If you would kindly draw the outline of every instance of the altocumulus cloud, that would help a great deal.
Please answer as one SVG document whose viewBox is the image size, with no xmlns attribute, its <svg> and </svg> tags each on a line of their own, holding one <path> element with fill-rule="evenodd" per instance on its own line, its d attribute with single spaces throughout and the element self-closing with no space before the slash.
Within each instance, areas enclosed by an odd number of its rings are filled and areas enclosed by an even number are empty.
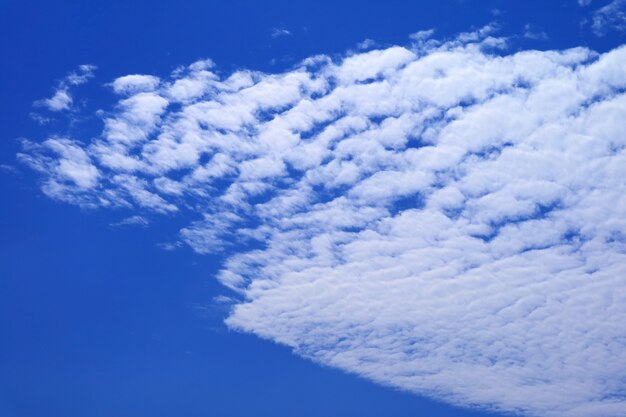
<svg viewBox="0 0 626 417">
<path fill-rule="evenodd" d="M 111 82 L 120 99 L 104 118 L 104 130 L 89 143 L 57 133 L 40 143 L 27 142 L 20 159 L 42 173 L 42 190 L 52 198 L 88 208 L 114 208 L 171 215 L 189 214 L 197 218 L 180 231 L 180 239 L 201 254 L 228 250 L 218 280 L 241 295 L 226 321 L 229 326 L 290 346 L 299 355 L 385 384 L 462 405 L 475 405 L 536 416 L 618 416 L 626 410 L 626 200 L 626 94 L 626 47 L 599 54 L 584 48 L 506 53 L 506 40 L 493 37 L 487 28 L 446 41 L 415 35 L 413 44 L 355 53 L 341 58 L 313 56 L 286 73 L 272 74 L 243 70 L 221 77 L 210 60 L 179 69 L 169 78 L 131 74 Z"/>
</svg>

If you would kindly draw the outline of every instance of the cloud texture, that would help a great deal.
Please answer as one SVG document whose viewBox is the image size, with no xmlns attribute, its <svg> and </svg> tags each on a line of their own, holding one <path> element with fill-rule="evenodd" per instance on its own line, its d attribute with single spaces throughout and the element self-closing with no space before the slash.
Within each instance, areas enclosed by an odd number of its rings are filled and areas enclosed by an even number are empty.
<svg viewBox="0 0 626 417">
<path fill-rule="evenodd" d="M 218 278 L 241 296 L 226 321 L 228 325 L 292 347 L 300 355 L 389 385 L 463 405 L 475 405 L 539 416 L 616 416 L 626 408 L 626 237 L 626 134 L 626 47 L 600 55 L 584 48 L 557 51 L 504 53 L 505 40 L 491 37 L 487 28 L 443 42 L 416 35 L 412 45 L 361 52 L 339 59 L 316 55 L 286 73 L 268 74 L 243 70 L 221 77 L 210 61 L 197 62 L 164 79 L 143 75 L 127 75 L 111 83 L 120 100 L 104 119 L 104 131 L 90 143 L 56 134 L 39 144 L 28 142 L 20 158 L 42 173 L 43 191 L 52 198 L 89 208 L 114 207 L 173 215 L 192 212 L 197 218 L 180 232 L 180 239 L 199 253 L 223 252 L 227 258 Z"/>
<path fill-rule="evenodd" d="M 609 31 L 626 32 L 626 0 L 614 0 L 598 9 L 592 14 L 591 28 L 596 35 L 601 37 L 606 35 Z"/>
<path fill-rule="evenodd" d="M 70 90 L 74 87 L 85 83 L 94 76 L 95 66 L 86 64 L 84 65 L 80 65 L 77 71 L 69 74 L 59 82 L 52 97 L 45 99 L 39 100 L 34 103 L 35 106 L 44 107 L 51 111 L 56 112 L 68 110 L 72 107 L 73 99 Z"/>
</svg>

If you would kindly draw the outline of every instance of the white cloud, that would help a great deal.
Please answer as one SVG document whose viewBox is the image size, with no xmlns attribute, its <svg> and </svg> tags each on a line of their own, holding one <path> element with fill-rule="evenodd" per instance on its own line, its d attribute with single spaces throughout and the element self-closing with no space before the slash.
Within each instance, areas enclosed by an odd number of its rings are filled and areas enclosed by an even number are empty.
<svg viewBox="0 0 626 417">
<path fill-rule="evenodd" d="M 283 28 L 274 28 L 273 27 L 271 35 L 273 39 L 274 38 L 285 36 L 290 36 L 291 34 L 292 33 L 288 30 Z"/>
<path fill-rule="evenodd" d="M 409 35 L 409 37 L 412 41 L 419 42 L 423 42 L 429 39 L 434 35 L 435 31 L 434 29 L 429 29 L 427 30 L 422 30 Z"/>
<path fill-rule="evenodd" d="M 117 222 L 111 223 L 110 226 L 113 227 L 134 226 L 147 227 L 151 223 L 150 220 L 142 216 L 136 215 L 132 215 L 134 216 L 127 217 Z"/>
<path fill-rule="evenodd" d="M 211 72 L 212 63 L 181 68 L 172 78 L 123 98 L 106 117 L 104 131 L 89 144 L 52 137 L 39 146 L 28 141 L 20 158 L 42 173 L 45 192 L 51 197 L 88 207 L 126 207 L 163 213 L 186 212 L 196 219 L 180 231 L 179 239 L 199 253 L 222 253 L 226 258 L 218 279 L 242 296 L 227 318 L 228 325 L 292 347 L 298 354 L 379 382 L 463 405 L 476 405 L 536 416 L 596 417 L 619 414 L 625 408 L 626 332 L 620 322 L 626 313 L 626 139 L 622 131 L 626 110 L 626 47 L 600 55 L 584 48 L 555 51 L 488 52 L 507 44 L 488 27 L 446 42 L 427 40 L 433 33 L 414 36 L 414 44 L 352 54 L 339 62 L 324 56 L 312 57 L 293 70 L 276 75 L 241 70 L 224 79 Z"/>
<path fill-rule="evenodd" d="M 167 242 L 165 243 L 158 243 L 157 246 L 164 250 L 169 251 L 174 251 L 179 249 L 184 245 L 180 242 Z"/>
<path fill-rule="evenodd" d="M 94 65 L 84 64 L 79 66 L 78 71 L 70 73 L 63 81 L 71 85 L 78 85 L 85 84 L 88 80 L 94 76 L 94 71 L 98 68 Z"/>
<path fill-rule="evenodd" d="M 83 84 L 93 77 L 96 67 L 92 65 L 88 65 L 84 64 L 79 66 L 78 72 L 73 72 L 69 74 L 61 81 L 59 83 L 52 97 L 36 101 L 33 105 L 44 107 L 51 111 L 57 112 L 70 109 L 73 103 L 73 99 L 70 92 L 71 87 Z"/>
<path fill-rule="evenodd" d="M 159 78 L 154 76 L 133 74 L 117 78 L 112 84 L 113 90 L 119 94 L 129 94 L 133 93 L 154 91 L 160 82 Z"/>
<path fill-rule="evenodd" d="M 46 176 L 42 189 L 50 197 L 64 201 L 81 205 L 93 207 L 101 205 L 90 197 L 83 196 L 88 190 L 97 188 L 100 177 L 100 171 L 93 163 L 91 158 L 79 143 L 70 139 L 53 137 L 45 141 L 40 145 L 27 140 L 23 141 L 23 147 L 26 152 L 17 155 L 20 160 Z"/>
<path fill-rule="evenodd" d="M 38 102 L 52 111 L 58 111 L 65 110 L 69 109 L 71 105 L 73 100 L 69 93 L 66 89 L 58 89 L 51 98 L 45 99 Z"/>
<path fill-rule="evenodd" d="M 21 172 L 15 166 L 7 164 L 0 164 L 0 171 L 6 174 L 10 174 L 17 175 Z"/>
<path fill-rule="evenodd" d="M 39 124 L 42 125 L 44 125 L 50 122 L 51 120 L 50 118 L 42 116 L 41 114 L 35 112 L 31 112 L 30 114 L 29 112 L 29 117 Z"/>
<path fill-rule="evenodd" d="M 369 39 L 366 39 L 361 42 L 357 43 L 357 49 L 362 50 L 367 50 L 377 45 L 377 44 L 374 40 L 367 38 Z"/>
<path fill-rule="evenodd" d="M 592 17 L 591 28 L 596 35 L 600 37 L 604 36 L 611 30 L 622 32 L 626 31 L 626 0 L 613 0 L 612 2 L 594 11 Z"/>
<path fill-rule="evenodd" d="M 545 32 L 536 30 L 532 25 L 528 24 L 524 25 L 524 30 L 523 37 L 527 39 L 536 40 L 547 40 L 548 36 Z"/>
<path fill-rule="evenodd" d="M 345 59 L 342 65 L 336 68 L 336 78 L 343 83 L 352 83 L 380 77 L 395 71 L 399 67 L 414 60 L 415 56 L 411 51 L 401 47 L 393 47 L 383 50 L 376 50 L 364 53 L 354 55 Z"/>
</svg>

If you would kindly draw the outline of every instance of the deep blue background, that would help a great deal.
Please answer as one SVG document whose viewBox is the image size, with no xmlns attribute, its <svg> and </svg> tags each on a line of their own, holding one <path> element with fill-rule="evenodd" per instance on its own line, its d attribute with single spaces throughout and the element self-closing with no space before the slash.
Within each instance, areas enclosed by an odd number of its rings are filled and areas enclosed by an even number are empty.
<svg viewBox="0 0 626 417">
<path fill-rule="evenodd" d="M 0 242 L 0 417 L 311 416 L 426 416 L 431 417 L 496 416 L 489 413 L 462 410 L 394 390 L 302 360 L 283 347 L 226 329 L 222 322 L 227 312 L 211 300 L 217 295 L 227 294 L 212 277 L 219 265 L 219 258 L 195 255 L 188 248 L 167 253 L 155 244 L 172 240 L 180 226 L 190 222 L 183 214 L 172 218 L 154 217 L 150 228 L 108 226 L 131 213 L 100 211 L 87 212 L 46 199 L 38 189 L 37 177 L 15 161 L 19 137 L 42 141 L 47 131 L 29 118 L 33 101 L 50 96 L 55 82 L 82 63 L 98 64 L 96 80 L 81 88 L 90 101 L 85 106 L 95 109 L 109 105 L 113 97 L 104 84 L 121 75 L 141 72 L 165 76 L 177 66 L 210 56 L 224 74 L 241 67 L 277 72 L 308 56 L 319 53 L 340 54 L 368 37 L 384 44 L 405 43 L 410 33 L 435 27 L 439 36 L 449 36 L 496 21 L 511 38 L 511 50 L 530 48 L 560 48 L 583 45 L 602 51 L 624 42 L 620 34 L 597 39 L 580 22 L 592 9 L 578 7 L 575 0 L 514 2 L 502 0 L 481 1 L 277 1 L 18 1 L 0 1 L 0 165 Z M 530 41 L 519 37 L 526 23 L 548 34 L 549 40 Z M 271 38 L 272 28 L 287 28 L 293 35 Z M 97 132 L 101 122 L 95 118 L 84 125 Z M 502 12 L 494 17 L 495 7 Z"/>
</svg>

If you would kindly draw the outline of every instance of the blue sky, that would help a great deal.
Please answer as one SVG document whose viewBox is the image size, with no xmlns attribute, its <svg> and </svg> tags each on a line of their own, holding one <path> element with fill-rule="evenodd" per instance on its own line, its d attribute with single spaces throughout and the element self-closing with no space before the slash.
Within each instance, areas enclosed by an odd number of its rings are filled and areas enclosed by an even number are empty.
<svg viewBox="0 0 626 417">
<path fill-rule="evenodd" d="M 626 2 L 620 1 L 454 1 L 239 2 L 0 1 L 0 134 L 0 256 L 0 415 L 9 417 L 60 416 L 500 416 L 514 414 L 544 416 L 618 415 L 624 404 L 625 335 L 617 320 L 625 313 L 626 232 L 622 150 L 624 113 Z"/>
</svg>

